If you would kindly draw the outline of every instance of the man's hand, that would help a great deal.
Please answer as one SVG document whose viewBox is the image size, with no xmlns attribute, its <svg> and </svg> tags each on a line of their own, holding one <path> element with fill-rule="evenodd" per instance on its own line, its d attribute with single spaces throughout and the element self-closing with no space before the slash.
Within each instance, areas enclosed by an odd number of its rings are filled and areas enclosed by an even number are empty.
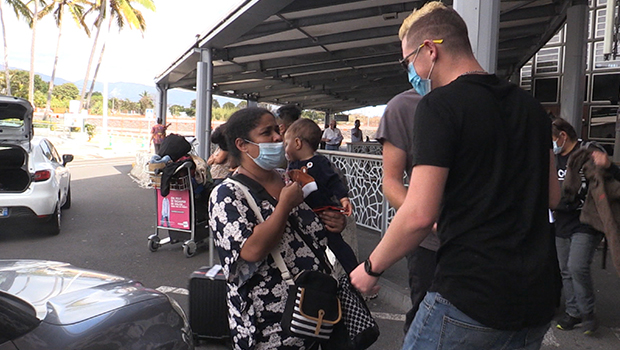
<svg viewBox="0 0 620 350">
<path fill-rule="evenodd" d="M 374 277 L 367 274 L 364 268 L 363 263 L 362 263 L 350 273 L 351 284 L 363 294 L 368 295 L 372 295 L 378 293 L 380 286 L 376 285 L 378 281 L 379 277 Z"/>
</svg>

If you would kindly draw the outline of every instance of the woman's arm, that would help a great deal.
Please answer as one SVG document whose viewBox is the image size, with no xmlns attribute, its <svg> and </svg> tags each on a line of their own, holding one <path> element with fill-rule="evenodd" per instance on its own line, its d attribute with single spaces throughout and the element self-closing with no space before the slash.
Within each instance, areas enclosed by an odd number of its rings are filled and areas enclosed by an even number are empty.
<svg viewBox="0 0 620 350">
<path fill-rule="evenodd" d="M 277 246 L 281 239 L 288 220 L 288 217 L 293 208 L 294 208 L 303 202 L 303 196 L 300 184 L 293 182 L 284 187 L 281 191 L 279 201 L 275 208 L 273 213 L 263 222 L 255 226 L 252 233 L 247 239 L 241 249 L 241 258 L 249 262 L 256 262 L 263 259 Z M 255 200 L 252 197 L 248 200 Z"/>
</svg>

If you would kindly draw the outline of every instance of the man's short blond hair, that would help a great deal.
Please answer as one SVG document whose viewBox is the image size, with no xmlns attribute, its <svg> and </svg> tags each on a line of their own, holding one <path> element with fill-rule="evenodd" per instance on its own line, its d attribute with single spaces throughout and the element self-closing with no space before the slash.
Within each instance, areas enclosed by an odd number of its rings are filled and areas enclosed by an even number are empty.
<svg viewBox="0 0 620 350">
<path fill-rule="evenodd" d="M 447 8 L 442 2 L 438 1 L 433 1 L 426 4 L 420 9 L 415 9 L 409 16 L 405 18 L 399 30 L 399 39 L 402 41 L 405 37 L 413 24 L 421 17 L 439 8 Z"/>
<path fill-rule="evenodd" d="M 406 38 L 406 43 L 409 48 L 413 50 L 426 40 L 443 40 L 441 47 L 443 51 L 452 55 L 458 55 L 473 56 L 471 45 L 469 40 L 467 26 L 462 17 L 453 9 L 438 1 L 433 1 L 426 4 L 406 18 L 403 22 L 399 31 L 399 36 L 403 42 Z"/>
</svg>

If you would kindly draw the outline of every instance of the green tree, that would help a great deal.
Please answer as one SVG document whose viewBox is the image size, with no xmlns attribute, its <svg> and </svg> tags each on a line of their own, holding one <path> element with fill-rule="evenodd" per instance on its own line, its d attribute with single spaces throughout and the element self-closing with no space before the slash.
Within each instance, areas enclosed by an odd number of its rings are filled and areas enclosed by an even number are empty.
<svg viewBox="0 0 620 350">
<path fill-rule="evenodd" d="M 98 38 L 100 33 L 103 20 L 107 17 L 109 12 L 108 33 L 114 21 L 118 25 L 119 31 L 123 29 L 126 23 L 131 28 L 136 27 L 143 33 L 146 29 L 146 23 L 140 11 L 132 6 L 136 3 L 149 10 L 155 11 L 155 6 L 153 0 L 99 0 L 92 3 L 92 9 L 98 13 L 94 23 L 97 30 L 91 51 L 83 86 L 81 91 L 80 100 L 80 105 L 82 105 L 85 97 L 87 84 L 89 80 L 90 70 L 93 61 Z M 92 81 L 91 87 L 88 96 L 88 100 L 92 95 L 93 89 L 106 47 L 106 42 L 103 43 L 98 62 Z"/>
<path fill-rule="evenodd" d="M 237 105 L 236 107 L 239 109 L 246 108 L 247 106 L 247 101 L 240 101 Z"/>
<path fill-rule="evenodd" d="M 22 70 L 10 70 L 10 80 L 11 86 L 12 96 L 28 99 L 29 89 L 29 72 Z M 47 85 L 45 81 L 43 81 L 39 75 L 35 75 L 34 78 L 34 84 L 33 84 L 35 91 L 39 91 L 45 93 L 47 90 Z M 3 89 L 6 90 L 6 86 L 3 86 Z M 1 85 L 5 85 L 4 80 Z"/>
<path fill-rule="evenodd" d="M 177 105 L 171 105 L 169 108 L 170 113 L 174 116 L 178 116 L 183 112 L 185 108 L 183 106 Z"/>
<path fill-rule="evenodd" d="M 214 98 L 212 101 L 212 109 L 220 108 L 220 105 L 218 100 Z"/>
<path fill-rule="evenodd" d="M 146 109 L 150 109 L 154 107 L 154 102 L 152 97 L 149 93 L 148 91 L 144 91 L 144 92 L 140 94 L 139 107 L 140 114 L 144 115 L 146 111 Z"/>
<path fill-rule="evenodd" d="M 43 120 L 47 119 L 48 111 L 50 107 L 54 85 L 61 41 L 64 15 L 65 11 L 68 11 L 77 25 L 85 31 L 88 36 L 90 36 L 90 31 L 84 20 L 84 8 L 81 4 L 88 3 L 84 0 L 53 0 L 50 4 L 45 6 L 38 15 L 40 19 L 47 14 L 52 13 L 56 24 L 58 28 L 58 33 L 55 57 L 50 81 L 47 96 L 46 106 Z"/>
<path fill-rule="evenodd" d="M 227 109 L 235 109 L 235 105 L 231 102 L 226 102 L 222 107 L 222 108 Z"/>
<path fill-rule="evenodd" d="M 60 100 L 64 100 L 68 101 L 77 99 L 79 95 L 79 90 L 74 83 L 65 83 L 65 84 L 54 86 L 52 93 L 52 97 L 54 97 Z"/>
<path fill-rule="evenodd" d="M 2 5 L 3 1 L 0 0 L 0 22 L 2 30 L 4 47 L 4 57 L 5 79 L 5 88 L 4 93 L 7 95 L 11 95 L 11 86 L 10 73 L 8 59 L 8 48 L 6 34 L 6 30 L 4 21 L 4 17 Z M 27 21 L 31 20 L 30 12 L 26 5 L 22 1 L 16 0 L 4 0 L 13 9 L 18 20 L 22 15 Z"/>
</svg>

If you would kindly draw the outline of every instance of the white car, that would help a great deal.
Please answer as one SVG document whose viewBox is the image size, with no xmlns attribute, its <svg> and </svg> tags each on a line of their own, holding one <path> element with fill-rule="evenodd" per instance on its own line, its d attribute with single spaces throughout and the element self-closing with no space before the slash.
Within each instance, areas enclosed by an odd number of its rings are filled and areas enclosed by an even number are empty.
<svg viewBox="0 0 620 350">
<path fill-rule="evenodd" d="M 30 103 L 23 99 L 5 96 L 0 96 L 0 226 L 4 220 L 11 221 L 21 220 L 31 222 L 35 220 L 42 224 L 48 233 L 55 235 L 60 232 L 61 213 L 62 209 L 68 209 L 71 205 L 70 174 L 69 169 L 64 166 L 73 159 L 73 155 L 67 154 L 60 157 L 58 153 L 50 141 L 41 137 L 33 137 L 32 117 L 33 109 Z"/>
</svg>

